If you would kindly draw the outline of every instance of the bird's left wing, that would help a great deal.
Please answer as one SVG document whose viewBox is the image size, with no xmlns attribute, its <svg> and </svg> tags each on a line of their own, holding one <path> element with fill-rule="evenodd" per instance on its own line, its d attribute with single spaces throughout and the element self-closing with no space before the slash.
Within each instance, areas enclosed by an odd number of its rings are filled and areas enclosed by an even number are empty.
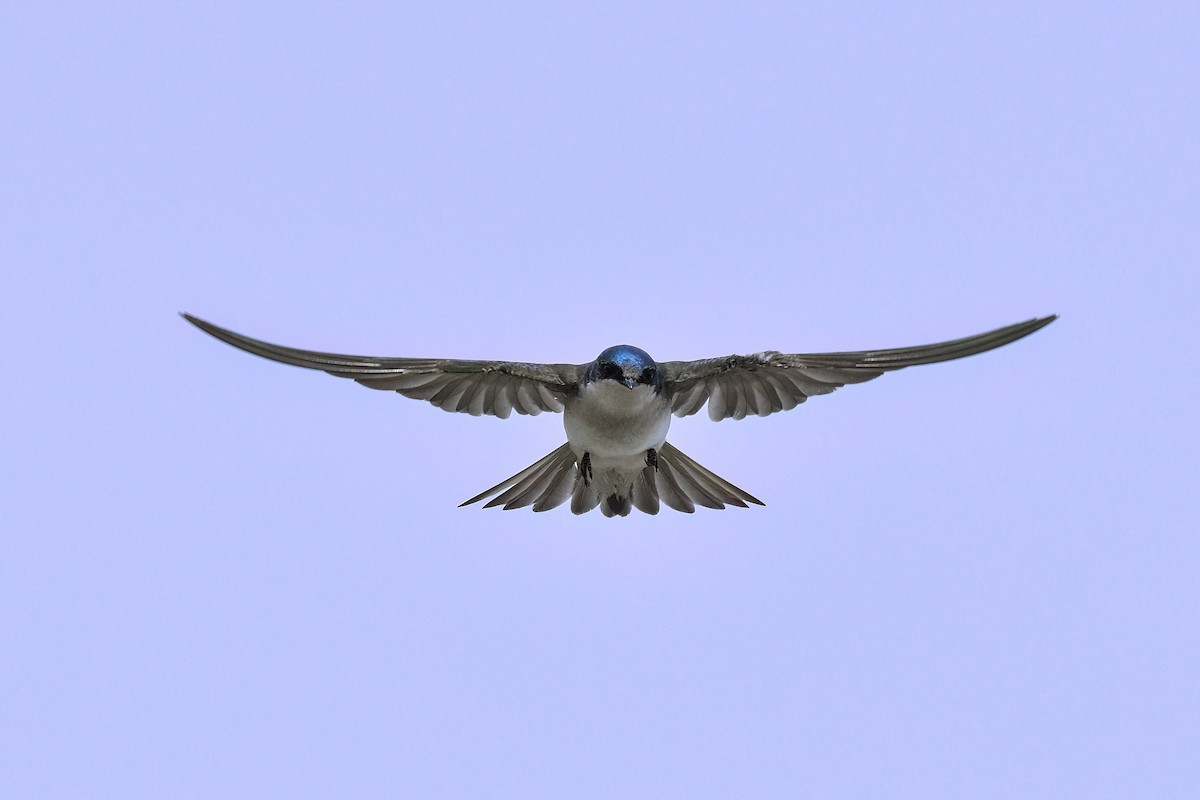
<svg viewBox="0 0 1200 800">
<path fill-rule="evenodd" d="M 542 364 L 501 361 L 373 357 L 336 354 L 298 349 L 272 344 L 241 335 L 183 312 L 185 319 L 216 338 L 243 350 L 278 362 L 323 371 L 336 377 L 349 378 L 369 388 L 396 391 L 406 397 L 428 401 L 443 410 L 506 418 L 514 411 L 519 414 L 537 415 L 545 411 L 562 412 L 565 398 L 577 392 L 583 366 L 564 364 Z"/>
<path fill-rule="evenodd" d="M 999 347 L 1033 333 L 1056 319 L 1056 314 L 1008 326 L 977 335 L 931 345 L 881 350 L 814 354 L 786 354 L 770 351 L 749 355 L 690 361 L 664 362 L 660 364 L 673 413 L 681 417 L 696 413 L 707 401 L 709 417 L 715 421 L 727 418 L 741 419 L 750 414 L 761 416 L 793 408 L 810 396 L 830 393 L 846 384 L 865 382 L 893 370 L 965 357 Z"/>
</svg>

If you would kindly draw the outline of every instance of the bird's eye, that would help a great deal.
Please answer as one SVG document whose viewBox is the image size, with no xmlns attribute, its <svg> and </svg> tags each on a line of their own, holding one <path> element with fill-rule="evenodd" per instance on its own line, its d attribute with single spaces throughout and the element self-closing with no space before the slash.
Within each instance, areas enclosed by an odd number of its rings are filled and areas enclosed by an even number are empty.
<svg viewBox="0 0 1200 800">
<path fill-rule="evenodd" d="M 653 381 L 655 377 L 655 368 L 652 366 L 646 366 L 642 372 L 642 382 L 649 383 Z"/>
<path fill-rule="evenodd" d="M 618 379 L 621 377 L 622 373 L 621 369 L 614 362 L 608 361 L 604 361 L 600 363 L 600 371 L 601 377 L 606 378 Z"/>
</svg>

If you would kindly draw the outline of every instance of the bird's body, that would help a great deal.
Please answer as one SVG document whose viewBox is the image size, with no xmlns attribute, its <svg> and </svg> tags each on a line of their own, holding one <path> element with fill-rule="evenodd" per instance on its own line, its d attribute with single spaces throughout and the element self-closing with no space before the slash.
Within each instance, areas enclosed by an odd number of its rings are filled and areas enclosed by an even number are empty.
<svg viewBox="0 0 1200 800">
<path fill-rule="evenodd" d="M 829 393 L 845 384 L 862 382 L 903 367 L 960 358 L 993 349 L 1028 335 L 1056 319 L 1052 315 L 975 336 L 932 345 L 884 350 L 815 354 L 762 353 L 686 362 L 656 362 L 644 351 L 629 345 L 610 346 L 591 363 L 581 365 L 350 356 L 295 349 L 254 340 L 186 314 L 185 319 L 229 344 L 270 359 L 350 378 L 371 388 L 392 390 L 451 411 L 507 417 L 512 412 L 534 415 L 547 411 L 562 412 L 568 442 L 512 477 L 466 501 L 464 506 L 492 496 L 486 506 L 548 510 L 569 500 L 576 515 L 599 507 L 606 516 L 625 516 L 634 508 L 654 515 L 662 504 L 689 513 L 698 505 L 713 508 L 762 502 L 706 469 L 666 441 L 672 416 L 688 416 L 706 405 L 711 420 L 768 414 L 792 408 L 812 395 Z"/>
<path fill-rule="evenodd" d="M 613 380 L 598 380 L 580 386 L 578 394 L 567 401 L 564 408 L 564 425 L 569 445 L 581 464 L 587 456 L 589 472 L 580 490 L 589 489 L 591 496 L 580 498 L 577 507 L 596 505 L 603 499 L 629 497 L 635 480 L 647 467 L 647 455 L 651 452 L 657 454 L 665 442 L 671 419 L 670 406 L 662 392 L 647 384 L 639 384 L 631 388 Z M 623 507 L 623 502 L 613 501 L 617 509 Z"/>
<path fill-rule="evenodd" d="M 590 454 L 593 470 L 644 459 L 647 451 L 660 449 L 666 438 L 671 418 L 670 406 L 665 397 L 651 387 L 642 385 L 630 389 L 618 383 L 603 381 L 580 386 L 579 394 L 566 401 L 564 411 L 564 427 L 573 451 L 581 458 L 585 453 Z"/>
<path fill-rule="evenodd" d="M 647 450 L 660 448 L 670 427 L 671 415 L 670 404 L 661 392 L 655 392 L 652 387 L 640 385 L 630 389 L 618 383 L 603 381 L 580 386 L 579 394 L 564 404 L 564 425 L 568 440 L 578 455 L 591 452 L 594 467 L 599 459 L 624 459 L 643 456 Z"/>
</svg>

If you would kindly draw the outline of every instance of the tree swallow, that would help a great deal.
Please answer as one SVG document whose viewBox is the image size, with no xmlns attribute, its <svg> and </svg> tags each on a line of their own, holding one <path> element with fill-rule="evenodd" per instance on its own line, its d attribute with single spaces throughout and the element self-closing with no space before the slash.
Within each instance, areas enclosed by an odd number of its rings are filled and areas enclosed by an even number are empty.
<svg viewBox="0 0 1200 800">
<path fill-rule="evenodd" d="M 393 390 L 409 398 L 424 400 L 444 410 L 506 418 L 512 413 L 536 415 L 546 411 L 563 413 L 567 442 L 524 470 L 464 502 L 464 506 L 492 497 L 485 507 L 552 509 L 569 500 L 572 512 L 578 515 L 599 507 L 605 516 L 627 516 L 633 508 L 655 515 L 662 504 L 690 514 L 697 505 L 715 509 L 763 502 L 702 466 L 666 441 L 672 414 L 685 418 L 705 406 L 712 421 L 790 410 L 813 395 L 827 394 L 846 384 L 864 382 L 900 368 L 961 358 L 994 349 L 1029 335 L 1057 319 L 1057 314 L 938 344 L 894 349 L 814 354 L 785 354 L 774 351 L 701 360 L 656 362 L 644 350 L 626 344 L 607 348 L 591 364 L 541 364 L 521 362 L 351 356 L 296 349 L 254 340 L 184 313 L 185 319 L 216 338 L 251 353 L 280 362 L 323 371 L 376 389 Z"/>
</svg>

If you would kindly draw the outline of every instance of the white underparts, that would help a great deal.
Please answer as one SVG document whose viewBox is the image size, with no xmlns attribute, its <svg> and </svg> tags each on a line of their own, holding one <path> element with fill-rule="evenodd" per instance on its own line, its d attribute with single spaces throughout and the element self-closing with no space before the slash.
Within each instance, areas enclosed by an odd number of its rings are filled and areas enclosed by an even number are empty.
<svg viewBox="0 0 1200 800">
<path fill-rule="evenodd" d="M 643 467 L 646 450 L 660 448 L 670 427 L 671 415 L 669 403 L 663 395 L 655 394 L 651 386 L 639 385 L 632 389 L 614 381 L 597 381 L 581 387 L 578 396 L 570 399 L 564 406 L 564 425 L 568 440 L 578 457 L 590 452 L 595 472 L 612 467 Z"/>
</svg>

